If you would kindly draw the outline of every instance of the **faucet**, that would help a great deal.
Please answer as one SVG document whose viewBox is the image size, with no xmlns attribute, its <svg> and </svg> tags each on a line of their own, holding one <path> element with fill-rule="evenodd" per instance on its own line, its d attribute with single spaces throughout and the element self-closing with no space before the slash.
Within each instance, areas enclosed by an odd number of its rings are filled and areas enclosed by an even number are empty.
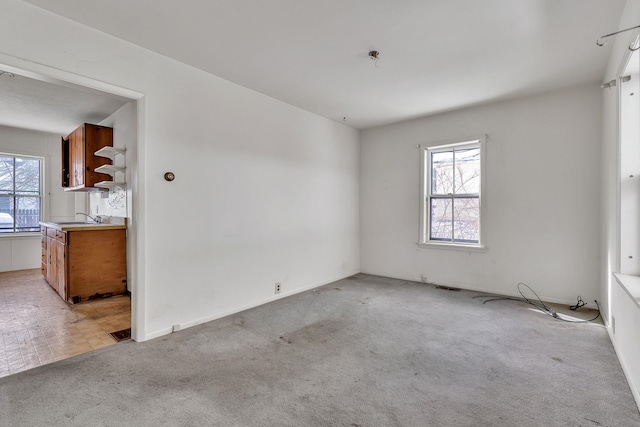
<svg viewBox="0 0 640 427">
<path fill-rule="evenodd" d="M 98 215 L 97 214 L 95 218 L 85 213 L 79 212 L 74 213 L 77 215 L 83 215 L 85 216 L 94 222 L 99 224 L 102 223 L 102 217 Z"/>
</svg>

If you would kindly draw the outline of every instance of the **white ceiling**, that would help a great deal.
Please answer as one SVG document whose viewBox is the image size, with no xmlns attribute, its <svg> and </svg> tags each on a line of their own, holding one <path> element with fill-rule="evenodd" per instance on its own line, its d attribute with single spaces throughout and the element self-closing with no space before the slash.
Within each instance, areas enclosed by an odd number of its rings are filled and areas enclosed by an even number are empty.
<svg viewBox="0 0 640 427">
<path fill-rule="evenodd" d="M 20 75 L 16 69 L 13 73 L 0 71 L 0 125 L 53 133 L 63 136 L 68 134 L 81 124 L 86 122 L 96 124 L 108 117 L 126 103 L 126 99 L 85 88 L 51 80 L 45 81 Z"/>
<path fill-rule="evenodd" d="M 598 37 L 617 29 L 624 0 L 335 0 L 308 1 L 294 0 L 192 0 L 185 2 L 158 0 L 25 0 L 30 3 L 196 67 L 244 86 L 318 114 L 360 128 L 365 128 L 495 100 L 508 98 L 575 85 L 601 82 L 610 46 L 599 48 L 594 44 Z M 367 56 L 370 50 L 381 51 L 378 66 Z"/>
</svg>

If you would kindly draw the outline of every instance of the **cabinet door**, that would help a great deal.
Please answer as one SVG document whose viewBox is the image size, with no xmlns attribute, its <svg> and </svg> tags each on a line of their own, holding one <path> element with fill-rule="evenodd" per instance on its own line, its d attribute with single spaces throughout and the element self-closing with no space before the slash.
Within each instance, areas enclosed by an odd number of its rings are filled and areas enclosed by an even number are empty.
<svg viewBox="0 0 640 427">
<path fill-rule="evenodd" d="M 55 288 L 64 301 L 66 299 L 66 274 L 67 270 L 66 265 L 66 248 L 65 244 L 61 242 L 56 240 L 55 242 L 56 250 L 56 283 L 57 286 Z"/>
<path fill-rule="evenodd" d="M 70 160 L 70 140 L 63 137 L 61 140 L 61 148 L 62 170 L 62 181 L 61 183 L 63 188 L 68 188 L 70 185 L 70 177 L 71 173 Z"/>
<path fill-rule="evenodd" d="M 47 268 L 48 258 L 47 245 L 46 228 L 42 228 L 41 245 L 41 271 L 45 279 L 47 279 Z"/>
<path fill-rule="evenodd" d="M 113 128 L 85 123 L 77 128 L 65 138 L 62 138 L 62 187 L 69 191 L 88 190 L 94 188 L 96 183 L 102 181 L 108 181 L 112 179 L 109 174 L 94 172 L 97 167 L 111 164 L 111 160 L 104 157 L 95 156 L 94 153 L 105 146 L 113 146 Z"/>
<path fill-rule="evenodd" d="M 85 152 L 84 131 L 84 127 L 82 126 L 74 131 L 70 136 L 69 141 L 71 154 L 70 158 L 71 168 L 71 175 L 70 177 L 71 187 L 74 187 L 84 185 L 85 181 Z"/>
<path fill-rule="evenodd" d="M 48 257 L 47 280 L 50 285 L 58 292 L 58 285 L 57 281 L 58 277 L 57 252 L 58 246 L 56 240 L 52 238 L 48 237 L 47 245 Z"/>
</svg>

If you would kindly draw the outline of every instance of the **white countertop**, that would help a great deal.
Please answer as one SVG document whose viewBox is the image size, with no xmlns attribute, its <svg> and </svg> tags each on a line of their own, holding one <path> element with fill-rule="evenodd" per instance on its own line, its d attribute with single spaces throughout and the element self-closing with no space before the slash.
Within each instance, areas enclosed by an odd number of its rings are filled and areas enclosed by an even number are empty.
<svg viewBox="0 0 640 427">
<path fill-rule="evenodd" d="M 122 218 L 123 221 L 105 223 L 83 222 L 40 222 L 40 225 L 62 231 L 75 231 L 98 230 L 127 229 L 127 223 L 126 218 Z"/>
</svg>

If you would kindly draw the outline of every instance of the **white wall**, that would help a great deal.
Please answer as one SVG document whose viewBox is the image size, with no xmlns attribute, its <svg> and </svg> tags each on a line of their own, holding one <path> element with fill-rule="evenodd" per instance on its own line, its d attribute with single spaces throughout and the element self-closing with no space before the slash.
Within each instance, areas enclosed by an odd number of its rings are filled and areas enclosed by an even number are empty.
<svg viewBox="0 0 640 427">
<path fill-rule="evenodd" d="M 100 122 L 99 125 L 106 126 L 113 128 L 113 147 L 126 149 L 124 155 L 116 155 L 112 164 L 126 167 L 125 172 L 116 172 L 113 182 L 125 182 L 124 187 L 116 187 L 107 192 L 90 192 L 89 197 L 89 211 L 91 215 L 100 215 L 106 217 L 114 216 L 132 218 L 132 187 L 131 183 L 132 171 L 134 176 L 137 166 L 137 118 L 135 101 L 126 104 L 108 118 Z"/>
<path fill-rule="evenodd" d="M 50 134 L 36 131 L 0 126 L 0 152 L 44 157 L 44 213 L 43 220 L 56 221 L 64 221 L 73 220 L 75 200 L 73 194 L 65 193 L 61 186 L 61 160 L 60 135 Z M 39 233 L 31 233 L 18 236 L 10 236 L 0 235 L 0 271 L 40 268 L 41 262 L 41 242 Z"/>
<path fill-rule="evenodd" d="M 113 178 L 113 182 L 125 182 L 124 186 L 113 187 L 107 192 L 90 192 L 88 200 L 89 206 L 88 211 L 93 216 L 100 215 L 104 217 L 105 221 L 109 222 L 109 217 L 124 217 L 128 219 L 127 260 L 127 277 L 131 278 L 135 275 L 133 267 L 136 262 L 134 243 L 136 239 L 139 224 L 133 221 L 133 186 L 132 177 L 137 176 L 137 125 L 136 102 L 131 102 L 126 104 L 108 118 L 98 124 L 113 127 L 113 147 L 126 149 L 125 155 L 116 155 L 112 164 L 126 167 L 125 172 L 116 172 Z M 127 290 L 132 291 L 131 281 L 127 280 Z"/>
<path fill-rule="evenodd" d="M 145 95 L 138 102 L 139 125 L 138 136 L 139 191 L 134 197 L 134 219 L 139 225 L 137 243 L 138 269 L 133 279 L 134 338 L 140 340 L 170 332 L 172 325 L 187 326 L 274 299 L 274 282 L 282 282 L 282 296 L 359 272 L 358 223 L 359 135 L 357 130 L 312 114 L 16 0 L 0 0 L 0 62 L 37 71 L 44 70 L 77 81 L 84 77 L 133 90 Z M 165 171 L 176 173 L 176 181 L 169 183 L 162 178 Z"/>
<path fill-rule="evenodd" d="M 521 99 L 496 103 L 363 131 L 361 150 L 361 267 L 364 272 L 418 281 L 423 276 L 430 282 L 505 294 L 516 294 L 517 282 L 526 282 L 545 300 L 575 303 L 578 294 L 591 304 L 598 297 L 599 225 L 599 158 L 601 103 L 600 89 L 594 85 Z M 477 252 L 417 248 L 419 217 L 419 161 L 417 144 L 432 145 L 441 141 L 487 133 L 486 154 L 486 191 L 483 195 L 485 214 L 483 233 L 488 250 Z"/>
</svg>

